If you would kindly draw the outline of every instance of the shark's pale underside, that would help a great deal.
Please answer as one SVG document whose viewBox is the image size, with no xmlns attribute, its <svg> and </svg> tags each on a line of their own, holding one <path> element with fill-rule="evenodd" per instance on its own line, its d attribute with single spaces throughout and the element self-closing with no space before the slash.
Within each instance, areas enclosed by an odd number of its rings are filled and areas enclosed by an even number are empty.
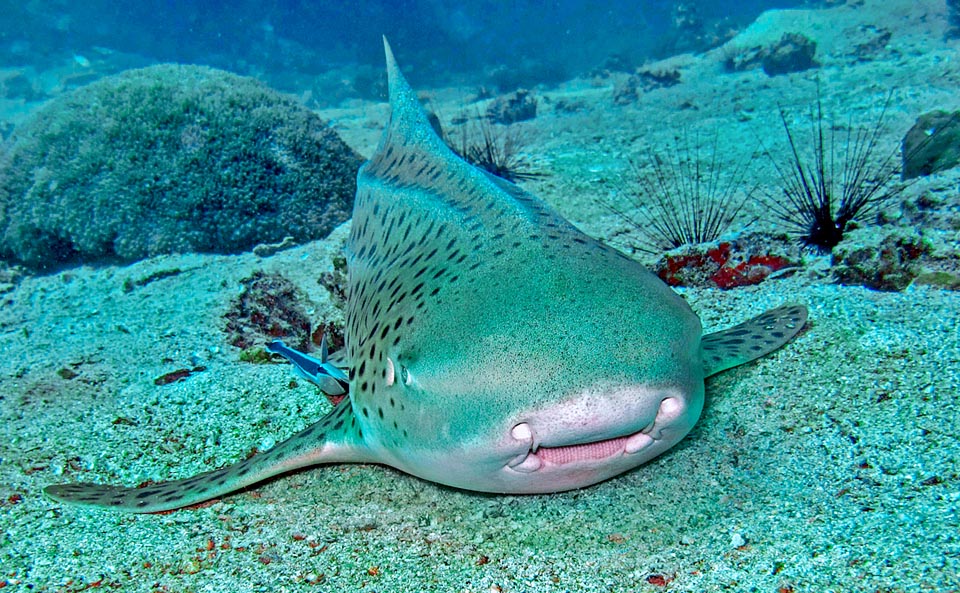
<svg viewBox="0 0 960 593">
<path fill-rule="evenodd" d="M 577 230 L 549 206 L 523 190 L 462 161 L 436 135 L 386 45 L 391 118 L 375 154 L 360 170 L 348 249 L 349 286 L 345 358 L 349 367 L 349 394 L 326 417 L 276 447 L 227 467 L 185 479 L 135 488 L 89 484 L 47 486 L 45 493 L 56 501 L 139 512 L 155 512 L 182 507 L 220 496 L 294 469 L 321 463 L 368 462 L 387 464 L 425 479 L 465 489 L 501 493 L 547 493 L 588 486 L 636 467 L 669 449 L 688 433 L 701 413 L 707 376 L 765 355 L 789 341 L 805 324 L 806 308 L 785 305 L 723 332 L 702 336 L 700 321 L 683 299 L 641 265 Z"/>
</svg>

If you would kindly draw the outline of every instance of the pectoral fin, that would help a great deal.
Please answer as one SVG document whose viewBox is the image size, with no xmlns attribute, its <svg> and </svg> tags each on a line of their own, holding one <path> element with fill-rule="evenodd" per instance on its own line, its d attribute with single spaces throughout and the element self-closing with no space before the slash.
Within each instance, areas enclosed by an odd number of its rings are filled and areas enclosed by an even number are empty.
<svg viewBox="0 0 960 593">
<path fill-rule="evenodd" d="M 791 340 L 803 327 L 807 318 L 807 308 L 801 305 L 787 305 L 766 312 L 752 319 L 727 329 L 704 336 L 701 341 L 704 365 L 704 376 L 709 376 L 761 357 L 779 348 Z"/>
</svg>

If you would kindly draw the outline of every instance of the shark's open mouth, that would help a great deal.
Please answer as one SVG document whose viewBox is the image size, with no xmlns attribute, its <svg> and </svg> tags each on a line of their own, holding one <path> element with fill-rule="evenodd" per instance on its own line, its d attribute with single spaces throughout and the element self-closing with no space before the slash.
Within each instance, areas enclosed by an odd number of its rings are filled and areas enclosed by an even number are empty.
<svg viewBox="0 0 960 593">
<path fill-rule="evenodd" d="M 509 466 L 513 470 L 524 473 L 530 473 L 538 470 L 546 464 L 555 465 L 562 465 L 572 463 L 597 461 L 611 458 L 623 454 L 632 454 L 644 449 L 655 441 L 647 431 L 652 426 L 647 429 L 630 435 L 581 444 L 553 447 L 542 446 L 516 458 Z"/>
</svg>

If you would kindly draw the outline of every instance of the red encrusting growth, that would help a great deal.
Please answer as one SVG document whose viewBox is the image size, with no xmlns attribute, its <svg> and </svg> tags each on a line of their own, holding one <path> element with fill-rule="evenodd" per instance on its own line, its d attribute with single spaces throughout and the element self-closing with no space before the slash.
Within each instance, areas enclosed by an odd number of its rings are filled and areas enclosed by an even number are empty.
<svg viewBox="0 0 960 593">
<path fill-rule="evenodd" d="M 670 286 L 714 285 L 722 289 L 728 289 L 756 284 L 762 281 L 771 273 L 793 265 L 790 260 L 782 256 L 770 254 L 750 255 L 744 259 L 742 254 L 735 253 L 733 246 L 728 242 L 721 243 L 698 251 L 664 256 L 656 269 L 658 276 Z"/>
</svg>

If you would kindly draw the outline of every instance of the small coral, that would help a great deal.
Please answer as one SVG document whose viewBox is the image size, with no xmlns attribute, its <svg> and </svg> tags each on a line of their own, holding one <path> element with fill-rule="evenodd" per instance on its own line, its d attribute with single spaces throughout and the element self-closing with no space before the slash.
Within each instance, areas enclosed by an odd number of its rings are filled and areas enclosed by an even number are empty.
<svg viewBox="0 0 960 593">
<path fill-rule="evenodd" d="M 942 289 L 955 291 L 960 290 L 960 274 L 942 271 L 934 271 L 932 272 L 922 272 L 915 278 L 914 283 L 918 285 L 923 285 Z"/>
<path fill-rule="evenodd" d="M 710 244 L 688 245 L 664 254 L 654 266 L 654 272 L 670 286 L 702 286 L 729 289 L 761 283 L 772 273 L 797 265 L 787 250 L 768 241 L 755 241 L 755 237 L 751 239 L 746 238 L 735 242 L 725 242 Z"/>
<path fill-rule="evenodd" d="M 794 33 L 785 33 L 777 43 L 769 46 L 754 46 L 746 47 L 728 43 L 723 49 L 719 58 L 726 72 L 741 72 L 760 66 L 768 76 L 774 76 L 811 69 L 819 65 L 814 58 L 816 51 L 816 43 L 802 34 Z"/>
<path fill-rule="evenodd" d="M 879 245 L 861 246 L 835 250 L 833 257 L 834 275 L 840 284 L 859 285 L 882 291 L 900 291 L 907 287 L 922 271 L 918 261 L 929 252 L 929 246 L 919 237 L 903 237 L 891 235 L 884 238 Z"/>
<path fill-rule="evenodd" d="M 793 72 L 800 72 L 818 66 L 814 58 L 816 51 L 816 43 L 805 36 L 797 33 L 786 33 L 777 43 L 766 50 L 761 62 L 763 70 L 769 77 Z"/>
<path fill-rule="evenodd" d="M 635 73 L 616 85 L 613 92 L 613 99 L 616 104 L 624 105 L 636 101 L 641 92 L 649 92 L 661 88 L 667 88 L 681 83 L 681 72 L 676 69 L 657 70 L 643 69 L 637 69 Z"/>
<path fill-rule="evenodd" d="M 631 75 L 615 84 L 613 91 L 613 102 L 618 105 L 627 105 L 636 101 L 638 97 L 638 93 L 639 81 L 636 76 Z"/>
<path fill-rule="evenodd" d="M 888 29 L 865 25 L 861 25 L 858 29 L 860 34 L 866 37 L 862 42 L 856 44 L 848 55 L 857 62 L 866 62 L 879 59 L 891 53 L 889 42 L 893 35 L 892 31 Z"/>
<path fill-rule="evenodd" d="M 289 280 L 280 274 L 259 271 L 242 281 L 243 291 L 234 301 L 231 308 L 224 316 L 227 321 L 225 329 L 230 344 L 244 350 L 283 338 L 291 347 L 307 351 L 311 340 L 311 322 L 303 306 L 309 302 L 305 294 Z"/>
<path fill-rule="evenodd" d="M 0 70 L 0 96 L 9 99 L 21 99 L 25 101 L 35 101 L 43 98 L 43 92 L 38 89 L 38 85 L 27 74 L 28 71 L 18 70 Z"/>
<path fill-rule="evenodd" d="M 681 82 L 681 74 L 678 69 L 658 70 L 650 70 L 644 69 L 637 71 L 636 76 L 639 81 L 639 88 L 646 92 L 660 88 L 666 88 L 677 85 Z"/>
<path fill-rule="evenodd" d="M 328 291 L 331 302 L 336 310 L 333 315 L 316 326 L 311 335 L 310 339 L 314 346 L 319 346 L 326 337 L 328 347 L 331 352 L 337 352 L 345 346 L 344 325 L 344 320 L 348 291 L 348 281 L 347 258 L 342 254 L 334 257 L 332 262 L 333 266 L 332 271 L 323 272 L 317 282 Z"/>
<path fill-rule="evenodd" d="M 169 372 L 154 379 L 154 384 L 159 386 L 166 385 L 181 381 L 191 376 L 196 373 L 205 371 L 207 367 L 201 366 L 197 366 L 189 369 L 184 368 Z"/>
<path fill-rule="evenodd" d="M 766 55 L 766 50 L 761 46 L 744 47 L 729 43 L 723 47 L 721 54 L 721 62 L 726 72 L 740 72 L 752 69 L 762 64 L 763 60 Z"/>
<path fill-rule="evenodd" d="M 333 270 L 328 272 L 323 272 L 317 282 L 328 290 L 332 302 L 334 306 L 340 309 L 345 309 L 347 297 L 348 277 L 346 256 L 339 255 L 333 258 Z"/>
<path fill-rule="evenodd" d="M 317 326 L 311 335 L 311 341 L 314 346 L 321 346 L 323 338 L 326 338 L 328 347 L 330 352 L 339 352 L 345 345 L 344 327 L 342 323 L 338 323 L 331 321 L 325 321 Z"/>
<path fill-rule="evenodd" d="M 251 347 L 240 352 L 239 361 L 254 364 L 267 364 L 273 361 L 273 355 L 263 347 Z"/>
<path fill-rule="evenodd" d="M 530 91 L 522 89 L 508 95 L 500 97 L 491 103 L 487 110 L 486 117 L 494 123 L 509 124 L 535 118 L 537 114 L 537 99 Z"/>
<path fill-rule="evenodd" d="M 108 77 L 53 99 L 15 130 L 0 158 L 0 255 L 39 270 L 62 262 L 129 261 L 169 252 L 237 253 L 290 236 L 299 242 L 321 238 L 350 216 L 359 158 L 322 120 L 301 105 L 252 79 L 198 66 L 160 65 Z"/>
</svg>

